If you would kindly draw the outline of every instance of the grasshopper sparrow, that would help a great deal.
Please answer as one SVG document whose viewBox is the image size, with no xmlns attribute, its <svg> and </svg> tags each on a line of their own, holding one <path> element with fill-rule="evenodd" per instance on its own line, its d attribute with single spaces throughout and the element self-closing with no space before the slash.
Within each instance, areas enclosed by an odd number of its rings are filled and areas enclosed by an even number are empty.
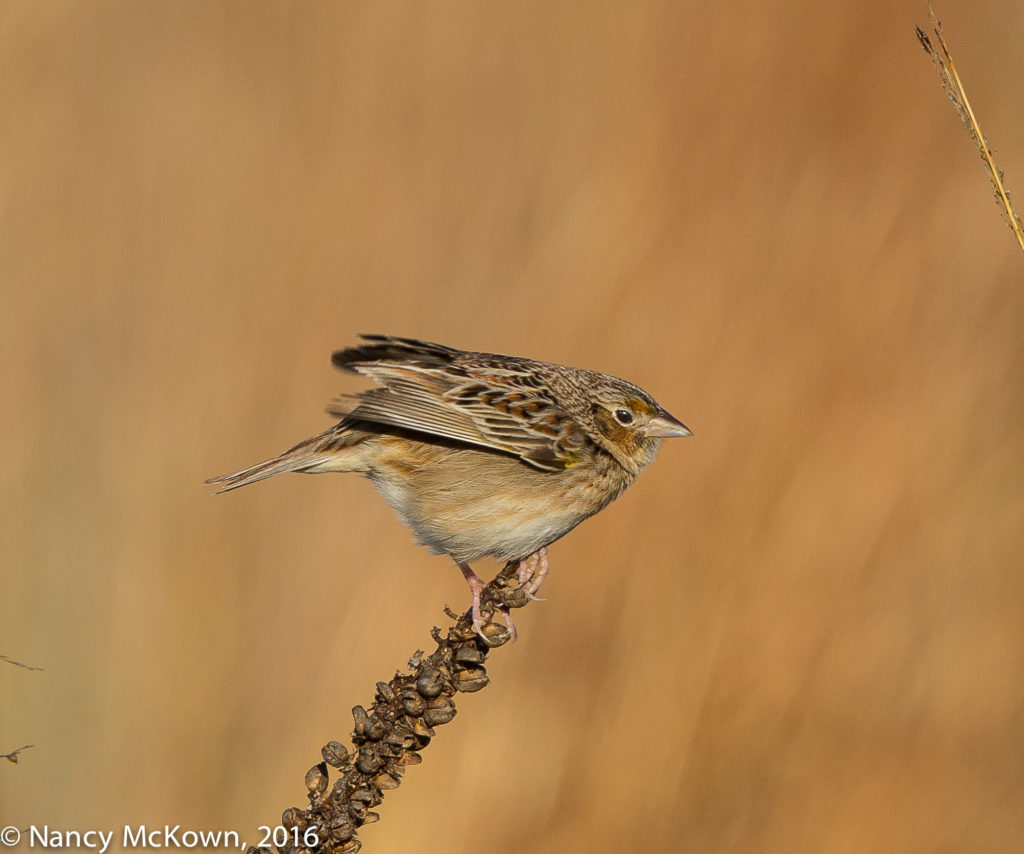
<svg viewBox="0 0 1024 854">
<path fill-rule="evenodd" d="M 380 386 L 332 403 L 328 411 L 342 419 L 327 431 L 302 442 L 277 457 L 208 481 L 228 491 L 283 472 L 359 472 L 365 474 L 402 520 L 432 552 L 449 554 L 463 572 L 473 596 L 473 627 L 481 633 L 480 594 L 485 584 L 468 565 L 481 557 L 520 561 L 519 582 L 532 598 L 547 572 L 546 548 L 620 495 L 655 457 L 661 438 L 691 436 L 691 432 L 641 389 L 623 380 L 596 372 L 510 356 L 464 351 L 420 340 L 364 334 L 364 344 L 334 352 L 332 360 L 336 367 L 368 376 Z"/>
</svg>

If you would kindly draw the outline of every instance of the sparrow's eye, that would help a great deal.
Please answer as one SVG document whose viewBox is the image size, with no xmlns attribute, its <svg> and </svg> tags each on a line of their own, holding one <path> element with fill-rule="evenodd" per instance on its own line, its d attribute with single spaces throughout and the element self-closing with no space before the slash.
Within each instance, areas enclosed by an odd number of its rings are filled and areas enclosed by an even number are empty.
<svg viewBox="0 0 1024 854">
<path fill-rule="evenodd" d="M 614 416 L 619 425 L 628 426 L 633 422 L 634 418 L 633 414 L 629 410 L 621 408 L 614 411 Z"/>
</svg>

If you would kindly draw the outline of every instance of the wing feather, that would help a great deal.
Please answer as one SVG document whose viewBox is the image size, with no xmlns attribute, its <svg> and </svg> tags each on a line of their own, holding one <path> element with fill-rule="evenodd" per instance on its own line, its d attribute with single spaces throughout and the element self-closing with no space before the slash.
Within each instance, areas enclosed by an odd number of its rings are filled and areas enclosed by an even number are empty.
<svg viewBox="0 0 1024 854">
<path fill-rule="evenodd" d="M 333 361 L 337 366 L 369 377 L 380 386 L 352 396 L 359 404 L 353 409 L 330 409 L 350 421 L 362 420 L 420 432 L 516 455 L 539 469 L 559 471 L 575 462 L 576 453 L 588 441 L 580 425 L 560 406 L 544 381 L 529 369 L 538 364 L 522 360 L 525 370 L 492 363 L 502 357 L 468 353 L 413 339 L 363 336 L 370 344 L 334 353 Z"/>
</svg>

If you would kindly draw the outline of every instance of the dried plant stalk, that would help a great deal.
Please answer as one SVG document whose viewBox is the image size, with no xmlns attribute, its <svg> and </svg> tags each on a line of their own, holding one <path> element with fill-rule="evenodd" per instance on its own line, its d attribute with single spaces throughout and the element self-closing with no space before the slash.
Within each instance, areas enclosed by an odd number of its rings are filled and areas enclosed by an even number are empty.
<svg viewBox="0 0 1024 854">
<path fill-rule="evenodd" d="M 421 753 L 435 735 L 435 728 L 451 721 L 456 713 L 454 694 L 481 691 L 489 682 L 484 666 L 488 651 L 512 639 L 507 627 L 491 621 L 483 627 L 487 643 L 474 631 L 470 612 L 460 616 L 448 611 L 454 622 L 443 635 L 436 627 L 432 633 L 437 648 L 429 657 L 418 650 L 409 661 L 410 673 L 397 673 L 389 682 L 377 682 L 375 700 L 368 709 L 358 705 L 353 709 L 354 727 L 349 746 L 332 740 L 321 751 L 322 761 L 311 767 L 304 778 L 309 806 L 286 809 L 280 822 L 288 832 L 288 841 L 274 848 L 250 848 L 248 854 L 316 852 L 320 854 L 354 854 L 362 847 L 357 835 L 359 828 L 380 818 L 372 809 L 381 803 L 385 793 L 399 786 L 407 766 L 421 764 Z M 493 614 L 496 607 L 517 608 L 527 604 L 527 594 L 519 588 L 518 562 L 509 562 L 481 594 L 481 611 Z M 330 767 L 340 775 L 331 785 Z"/>
<path fill-rule="evenodd" d="M 10 658 L 0 653 L 0 661 L 10 664 L 17 667 L 33 671 L 42 672 L 43 668 L 28 665 Z"/>
<path fill-rule="evenodd" d="M 17 764 L 19 761 L 19 754 L 23 751 L 31 748 L 35 745 L 28 744 L 7 753 L 0 754 L 0 758 L 5 759 L 12 763 Z"/>
<path fill-rule="evenodd" d="M 1024 251 L 1024 227 L 1014 209 L 1003 181 L 1003 173 L 995 164 L 993 155 L 970 104 L 947 45 L 943 37 L 941 23 L 929 4 L 929 17 L 938 46 L 937 50 L 928 35 L 919 27 L 915 28 L 916 35 L 941 77 L 943 89 L 979 151 L 988 173 L 1005 220 L 1015 235 L 1020 246 Z"/>
</svg>

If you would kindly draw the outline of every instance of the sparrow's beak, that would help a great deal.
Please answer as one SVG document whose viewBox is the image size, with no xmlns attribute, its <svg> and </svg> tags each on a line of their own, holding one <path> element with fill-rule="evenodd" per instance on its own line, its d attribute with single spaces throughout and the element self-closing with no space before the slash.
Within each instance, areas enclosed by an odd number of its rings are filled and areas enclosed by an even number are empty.
<svg viewBox="0 0 1024 854">
<path fill-rule="evenodd" d="M 687 437 L 692 436 L 692 432 L 683 424 L 664 410 L 659 410 L 658 414 L 649 420 L 644 428 L 644 434 L 648 437 L 664 438 L 675 437 Z"/>
</svg>

